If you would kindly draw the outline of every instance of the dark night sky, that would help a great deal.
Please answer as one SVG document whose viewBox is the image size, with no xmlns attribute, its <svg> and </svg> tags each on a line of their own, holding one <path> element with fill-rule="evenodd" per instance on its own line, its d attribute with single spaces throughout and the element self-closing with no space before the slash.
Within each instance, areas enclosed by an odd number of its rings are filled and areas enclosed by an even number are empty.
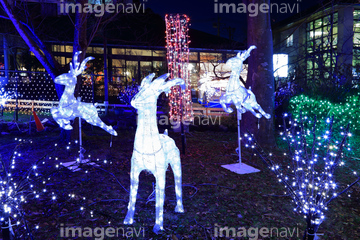
<svg viewBox="0 0 360 240">
<path fill-rule="evenodd" d="M 159 14 L 163 17 L 168 13 L 180 13 L 187 14 L 190 18 L 191 27 L 196 29 L 216 35 L 218 30 L 212 26 L 220 19 L 220 24 L 221 28 L 220 35 L 229 39 L 229 31 L 226 29 L 232 28 L 235 30 L 233 39 L 237 41 L 244 41 L 246 34 L 246 14 L 242 13 L 225 13 L 219 14 L 214 13 L 214 0 L 183 0 L 179 1 L 167 0 L 147 0 L 145 3 L 146 8 L 151 8 L 155 13 Z M 315 0 L 311 1 L 307 0 L 271 0 L 271 3 L 288 3 L 291 7 L 298 3 L 300 11 L 302 11 L 316 4 L 322 0 Z M 272 14 L 271 18 L 273 22 L 282 20 L 293 15 L 291 14 L 283 14 Z M 233 3 L 237 4 L 243 2 L 240 0 L 218 0 L 218 3 Z"/>
</svg>

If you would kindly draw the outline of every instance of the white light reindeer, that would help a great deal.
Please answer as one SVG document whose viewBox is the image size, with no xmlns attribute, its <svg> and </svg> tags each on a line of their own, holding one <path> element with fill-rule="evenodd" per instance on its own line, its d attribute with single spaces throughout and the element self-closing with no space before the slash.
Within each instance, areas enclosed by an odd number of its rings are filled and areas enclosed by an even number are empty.
<svg viewBox="0 0 360 240">
<path fill-rule="evenodd" d="M 257 102 L 254 94 L 251 90 L 251 88 L 247 89 L 241 86 L 239 79 L 243 66 L 243 62 L 249 57 L 252 50 L 256 48 L 256 46 L 252 46 L 247 50 L 239 53 L 234 57 L 230 59 L 225 63 L 231 67 L 231 73 L 230 78 L 228 82 L 225 94 L 220 97 L 220 102 L 224 110 L 229 113 L 233 112 L 233 109 L 225 105 L 233 103 L 238 110 L 242 113 L 249 111 L 258 118 L 260 118 L 263 116 L 268 119 L 271 117 L 270 114 L 265 113 L 265 112 Z M 255 112 L 256 109 L 259 112 Z"/>
<path fill-rule="evenodd" d="M 175 212 L 184 212 L 182 201 L 181 165 L 180 154 L 179 150 L 175 144 L 174 140 L 167 136 L 167 134 L 159 134 L 156 115 L 157 107 L 157 101 L 158 97 L 162 92 L 169 93 L 172 86 L 179 85 L 184 85 L 184 80 L 177 78 L 165 82 L 169 74 L 163 75 L 152 81 L 155 74 L 151 74 L 143 79 L 138 93 L 132 98 L 131 105 L 138 110 L 138 124 L 135 137 L 133 154 L 131 160 L 131 171 L 130 175 L 131 181 L 129 202 L 127 214 L 123 224 L 132 224 L 134 215 L 140 172 L 144 170 L 150 171 L 155 177 L 156 181 L 156 218 L 155 225 L 153 229 L 156 234 L 163 229 L 163 207 L 165 195 L 165 180 L 167 167 L 170 164 L 174 174 L 176 198 L 177 202 Z"/>
<path fill-rule="evenodd" d="M 70 71 L 55 78 L 55 83 L 65 85 L 65 89 L 63 94 L 60 99 L 59 106 L 51 109 L 51 113 L 56 122 L 64 129 L 69 130 L 73 129 L 70 124 L 70 120 L 74 120 L 76 117 L 80 117 L 90 124 L 96 126 L 98 126 L 113 135 L 117 137 L 117 133 L 111 126 L 107 126 L 99 117 L 96 107 L 91 103 L 85 103 L 78 100 L 74 97 L 74 91 L 77 81 L 77 76 L 81 74 L 86 68 L 86 63 L 90 60 L 94 59 L 93 57 L 89 57 L 85 59 L 82 63 L 78 62 L 78 57 L 81 51 L 75 53 L 73 60 L 74 66 L 70 62 Z"/>
</svg>

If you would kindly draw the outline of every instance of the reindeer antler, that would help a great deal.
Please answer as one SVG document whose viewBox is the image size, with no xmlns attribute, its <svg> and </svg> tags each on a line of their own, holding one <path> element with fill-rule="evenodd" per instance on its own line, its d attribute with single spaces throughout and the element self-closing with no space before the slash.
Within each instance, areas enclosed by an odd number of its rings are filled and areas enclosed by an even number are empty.
<svg viewBox="0 0 360 240">
<path fill-rule="evenodd" d="M 83 60 L 81 64 L 80 63 L 78 60 L 78 56 L 83 52 L 81 51 L 79 51 L 74 54 L 74 55 L 73 63 L 71 63 L 70 64 L 70 71 L 73 75 L 77 76 L 81 74 L 86 68 L 86 63 L 89 61 L 94 59 L 94 57 L 87 57 L 87 58 Z M 74 66 L 73 68 L 73 64 L 74 63 L 75 68 Z"/>
<path fill-rule="evenodd" d="M 256 49 L 256 46 L 255 45 L 251 45 L 247 50 L 238 52 L 237 56 L 238 58 L 242 58 L 243 62 L 244 61 L 250 56 L 250 52 L 254 49 Z"/>
</svg>

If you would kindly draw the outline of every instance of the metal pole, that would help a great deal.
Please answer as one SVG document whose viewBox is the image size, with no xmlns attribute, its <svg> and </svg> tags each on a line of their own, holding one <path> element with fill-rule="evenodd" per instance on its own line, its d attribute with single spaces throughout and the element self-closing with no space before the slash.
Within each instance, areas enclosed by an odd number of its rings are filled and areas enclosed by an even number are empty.
<svg viewBox="0 0 360 240">
<path fill-rule="evenodd" d="M 18 119 L 18 108 L 19 110 L 18 105 L 18 75 L 16 70 L 15 74 L 16 88 L 16 100 L 15 115 L 15 120 L 17 123 Z"/>
<path fill-rule="evenodd" d="M 181 105 L 180 106 L 180 123 L 181 131 L 182 147 L 182 153 L 185 154 L 186 150 L 186 136 L 185 134 L 183 120 L 184 122 L 184 105 L 182 89 L 181 87 L 178 87 L 180 91 L 180 98 L 182 101 Z"/>
<path fill-rule="evenodd" d="M 8 46 L 6 34 L 3 34 L 3 40 L 4 56 L 4 63 L 5 77 L 5 81 L 3 82 L 4 86 L 9 82 L 10 75 L 9 74 L 9 68 L 10 70 L 9 63 L 9 48 Z M 0 84 L 1 86 L 1 82 Z"/>
<path fill-rule="evenodd" d="M 82 161 L 82 138 L 81 123 L 81 117 L 79 117 L 79 143 L 80 147 L 79 156 L 79 162 L 81 165 Z"/>
<path fill-rule="evenodd" d="M 91 75 L 92 87 L 92 102 L 94 105 L 95 101 L 95 93 L 94 92 L 95 88 L 94 84 L 95 86 L 94 74 L 92 71 Z"/>
<path fill-rule="evenodd" d="M 104 73 L 104 93 L 105 97 L 104 101 L 105 107 L 105 115 L 107 115 L 108 111 L 108 103 L 109 105 L 108 98 L 108 89 L 109 91 L 108 83 L 109 85 L 108 79 L 108 75 L 107 58 L 107 40 L 105 36 L 104 39 Z"/>
<path fill-rule="evenodd" d="M 241 158 L 241 142 L 240 127 L 241 115 L 242 115 L 238 109 L 237 112 L 237 117 L 238 133 L 238 153 L 240 166 L 240 168 L 242 163 Z"/>
</svg>

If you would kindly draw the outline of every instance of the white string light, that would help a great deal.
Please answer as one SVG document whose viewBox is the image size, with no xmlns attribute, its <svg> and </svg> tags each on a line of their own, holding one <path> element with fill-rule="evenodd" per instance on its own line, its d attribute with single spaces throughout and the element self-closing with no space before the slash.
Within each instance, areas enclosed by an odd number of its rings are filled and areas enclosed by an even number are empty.
<svg viewBox="0 0 360 240">
<path fill-rule="evenodd" d="M 246 148 L 252 147 L 275 174 L 279 181 L 285 185 L 286 192 L 289 193 L 296 205 L 294 211 L 303 214 L 307 222 L 307 232 L 310 234 L 315 234 L 319 226 L 325 218 L 325 212 L 329 203 L 340 195 L 346 192 L 356 183 L 360 181 L 360 178 L 357 172 L 352 173 L 357 176 L 357 180 L 341 191 L 338 190 L 338 185 L 335 181 L 334 174 L 336 168 L 345 164 L 343 160 L 344 155 L 343 150 L 351 151 L 350 144 L 345 140 L 352 135 L 348 131 L 349 125 L 343 133 L 340 141 L 333 140 L 332 132 L 333 118 L 326 121 L 329 125 L 329 130 L 325 131 L 326 138 L 322 137 L 316 137 L 316 119 L 313 121 L 306 121 L 307 117 L 300 116 L 298 120 L 292 121 L 284 122 L 284 131 L 280 134 L 289 146 L 289 154 L 283 154 L 289 156 L 292 161 L 285 169 L 281 169 L 278 164 L 271 159 L 272 154 L 267 154 L 259 147 L 251 136 L 247 134 L 243 137 L 247 141 Z M 304 125 L 309 122 L 308 127 Z M 286 126 L 290 123 L 290 127 Z M 287 117 L 289 115 L 283 114 Z M 310 130 L 305 129 L 310 128 Z"/>
</svg>

